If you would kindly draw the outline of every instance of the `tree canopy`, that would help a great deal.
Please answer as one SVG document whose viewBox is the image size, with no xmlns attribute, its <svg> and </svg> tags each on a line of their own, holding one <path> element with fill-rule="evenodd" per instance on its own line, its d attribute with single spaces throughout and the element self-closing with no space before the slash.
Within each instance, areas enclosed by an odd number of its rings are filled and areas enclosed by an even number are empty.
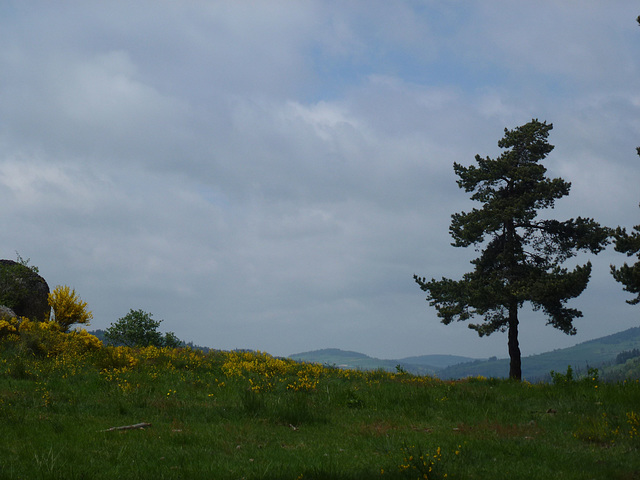
<svg viewBox="0 0 640 480">
<path fill-rule="evenodd" d="M 542 310 L 547 318 L 547 323 L 567 334 L 576 334 L 573 319 L 583 316 L 580 311 L 565 306 L 567 301 L 580 295 L 586 287 L 591 273 L 590 261 L 569 270 L 560 266 L 580 250 L 598 253 L 608 242 L 609 230 L 589 218 L 578 218 L 562 221 L 537 218 L 539 210 L 553 208 L 556 200 L 569 194 L 571 184 L 560 178 L 548 179 L 546 169 L 541 163 L 555 147 L 546 141 L 553 125 L 535 120 L 512 130 L 505 129 L 504 136 L 497 145 L 506 151 L 494 159 L 475 156 L 476 166 L 466 167 L 454 162 L 454 169 L 459 187 L 472 194 L 470 199 L 482 203 L 482 207 L 452 215 L 450 230 L 455 247 L 475 246 L 482 254 L 471 262 L 475 268 L 458 281 L 446 278 L 429 280 L 414 274 L 414 279 L 423 291 L 428 293 L 427 300 L 445 324 L 481 316 L 483 322 L 468 325 L 481 336 L 507 331 L 511 378 L 521 379 L 521 358 L 518 336 L 518 311 L 526 301 L 530 302 L 535 310 Z"/>
<path fill-rule="evenodd" d="M 153 320 L 151 313 L 147 313 L 141 310 L 135 310 L 131 309 L 129 313 L 105 330 L 105 337 L 110 343 L 123 345 L 132 347 L 137 346 L 145 347 L 145 346 L 168 347 L 172 348 L 179 347 L 182 343 L 173 332 L 168 332 L 163 335 L 157 330 L 162 320 L 159 321 Z"/>
</svg>

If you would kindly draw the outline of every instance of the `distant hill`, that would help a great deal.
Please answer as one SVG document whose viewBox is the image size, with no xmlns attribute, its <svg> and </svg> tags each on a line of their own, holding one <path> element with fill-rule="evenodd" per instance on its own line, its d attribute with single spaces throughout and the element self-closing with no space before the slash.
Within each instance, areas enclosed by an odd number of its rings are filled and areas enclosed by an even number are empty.
<svg viewBox="0 0 640 480">
<path fill-rule="evenodd" d="M 411 365 L 430 365 L 437 368 L 444 368 L 449 366 L 474 360 L 473 358 L 469 357 L 453 355 L 424 355 L 418 356 L 407 357 L 399 360 L 399 363 Z"/>
<path fill-rule="evenodd" d="M 395 371 L 398 365 L 412 373 L 422 375 L 433 375 L 441 369 L 445 367 L 459 363 L 473 361 L 471 357 L 448 355 L 431 355 L 417 356 L 391 360 L 375 358 L 356 352 L 330 348 L 289 355 L 291 359 L 344 368 L 368 370 L 383 369 L 389 371 Z"/>
<path fill-rule="evenodd" d="M 372 357 L 356 352 L 337 349 L 323 349 L 291 355 L 292 359 L 346 368 L 367 370 L 380 369 L 395 371 L 398 364 L 407 371 L 420 375 L 434 375 L 445 380 L 475 376 L 502 378 L 508 377 L 509 367 L 509 359 L 476 359 L 468 357 L 449 355 L 428 355 L 387 360 Z M 570 364 L 576 373 L 585 373 L 591 367 L 599 368 L 601 376 L 619 380 L 622 370 L 633 376 L 636 371 L 630 366 L 636 365 L 638 360 L 630 360 L 625 367 L 614 365 L 618 353 L 640 348 L 640 327 L 635 327 L 618 333 L 581 343 L 574 346 L 545 353 L 522 358 L 522 371 L 524 379 L 535 382 L 549 380 L 551 370 L 564 373 Z"/>
<path fill-rule="evenodd" d="M 617 365 L 616 358 L 620 353 L 640 349 L 640 327 L 636 327 L 615 334 L 580 343 L 575 346 L 522 358 L 522 370 L 523 378 L 533 382 L 550 380 L 550 371 L 565 373 L 569 364 L 577 374 L 584 373 L 591 367 L 598 368 L 602 379 L 619 380 L 627 378 L 640 378 L 640 357 L 632 358 Z M 432 355 L 414 356 L 397 359 L 378 359 L 358 352 L 329 348 L 290 355 L 291 359 L 350 369 L 396 371 L 397 366 L 415 375 L 433 375 L 443 379 L 453 379 L 477 376 L 504 378 L 508 376 L 509 368 L 509 359 L 481 359 L 452 355 Z M 104 340 L 104 330 L 96 330 L 89 332 Z M 186 346 L 207 352 L 208 348 L 188 343 Z"/>
<path fill-rule="evenodd" d="M 621 352 L 640 348 L 640 327 L 636 327 L 618 333 L 581 343 L 574 346 L 537 355 L 522 357 L 522 370 L 523 378 L 532 381 L 548 380 L 550 371 L 565 372 L 569 364 L 576 372 L 586 372 L 589 367 L 595 367 L 601 369 L 614 363 L 617 355 Z M 441 378 L 460 378 L 468 376 L 507 377 L 509 369 L 509 359 L 501 359 L 492 361 L 488 360 L 479 360 L 447 367 L 440 370 L 436 374 Z"/>
</svg>

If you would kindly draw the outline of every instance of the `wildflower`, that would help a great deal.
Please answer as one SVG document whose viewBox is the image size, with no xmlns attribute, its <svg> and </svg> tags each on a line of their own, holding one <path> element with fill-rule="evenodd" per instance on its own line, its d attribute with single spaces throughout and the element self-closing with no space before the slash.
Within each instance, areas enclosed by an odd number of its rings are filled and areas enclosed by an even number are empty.
<svg viewBox="0 0 640 480">
<path fill-rule="evenodd" d="M 67 332 L 70 326 L 77 323 L 89 325 L 93 316 L 91 312 L 87 310 L 87 303 L 82 301 L 77 295 L 74 289 L 71 289 L 67 286 L 57 286 L 52 292 L 48 294 L 48 303 L 52 308 L 55 320 L 63 332 Z"/>
</svg>

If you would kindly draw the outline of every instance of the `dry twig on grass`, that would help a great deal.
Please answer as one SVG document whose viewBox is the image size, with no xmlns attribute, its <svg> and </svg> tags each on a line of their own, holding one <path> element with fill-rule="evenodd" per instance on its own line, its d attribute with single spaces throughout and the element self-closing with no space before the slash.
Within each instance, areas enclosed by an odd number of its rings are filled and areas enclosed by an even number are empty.
<svg viewBox="0 0 640 480">
<path fill-rule="evenodd" d="M 145 422 L 131 425 L 115 427 L 112 427 L 105 430 L 102 430 L 102 432 L 114 431 L 119 430 L 142 429 L 147 428 L 145 427 L 149 427 L 152 425 L 149 423 L 143 423 Z"/>
</svg>

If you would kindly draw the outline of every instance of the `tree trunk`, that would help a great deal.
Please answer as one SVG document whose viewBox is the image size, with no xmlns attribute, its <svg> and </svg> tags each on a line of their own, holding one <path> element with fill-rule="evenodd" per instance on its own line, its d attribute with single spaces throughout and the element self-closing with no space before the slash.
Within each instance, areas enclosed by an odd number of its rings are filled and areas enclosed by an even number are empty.
<svg viewBox="0 0 640 480">
<path fill-rule="evenodd" d="M 517 302 L 513 302 L 509 307 L 508 340 L 508 347 L 510 359 L 510 369 L 509 378 L 520 381 L 522 377 L 521 368 L 521 354 L 518 339 L 518 306 Z"/>
</svg>

